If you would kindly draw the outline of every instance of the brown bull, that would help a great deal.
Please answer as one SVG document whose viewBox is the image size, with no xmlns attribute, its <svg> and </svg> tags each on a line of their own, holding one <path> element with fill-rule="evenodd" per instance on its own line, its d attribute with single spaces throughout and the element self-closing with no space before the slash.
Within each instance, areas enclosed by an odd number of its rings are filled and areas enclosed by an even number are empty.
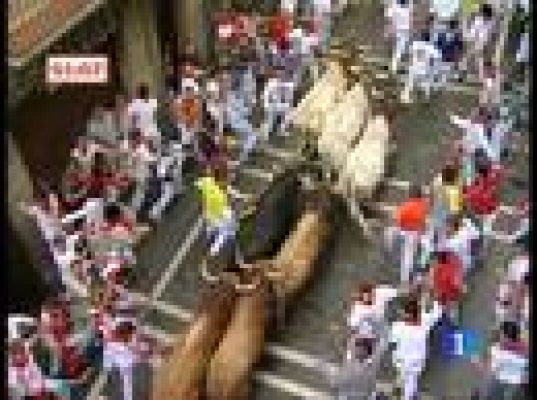
<svg viewBox="0 0 537 400">
<path fill-rule="evenodd" d="M 208 364 L 229 321 L 235 298 L 232 288 L 228 283 L 217 282 L 211 287 L 207 287 L 202 294 L 199 304 L 197 316 L 191 324 L 189 329 L 185 336 L 174 345 L 171 355 L 158 371 L 153 389 L 153 400 L 196 400 L 202 397 L 204 379 Z"/>
<path fill-rule="evenodd" d="M 323 249 L 330 233 L 330 225 L 328 215 L 324 206 L 319 205 L 306 210 L 299 220 L 275 258 L 272 262 L 272 268 L 278 278 L 280 286 L 280 294 L 286 303 L 290 299 L 294 298 L 312 276 L 315 264 Z"/>
<path fill-rule="evenodd" d="M 262 354 L 264 344 L 267 313 L 266 307 L 267 291 L 260 269 L 256 267 L 252 269 L 248 268 L 246 274 L 241 277 L 247 280 L 235 284 L 238 296 L 232 316 L 226 332 L 219 346 L 212 359 L 207 373 L 206 390 L 207 400 L 247 400 L 249 391 L 249 380 L 252 369 L 259 360 Z"/>
</svg>

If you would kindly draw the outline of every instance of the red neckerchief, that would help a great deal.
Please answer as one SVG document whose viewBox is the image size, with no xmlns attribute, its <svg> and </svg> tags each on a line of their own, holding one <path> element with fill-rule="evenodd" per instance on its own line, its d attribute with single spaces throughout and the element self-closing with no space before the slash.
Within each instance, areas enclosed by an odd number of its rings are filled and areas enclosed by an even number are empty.
<svg viewBox="0 0 537 400">
<path fill-rule="evenodd" d="M 103 234 L 116 233 L 120 233 L 116 230 L 119 228 L 125 228 L 128 234 L 133 231 L 134 225 L 132 221 L 125 219 L 119 218 L 117 219 L 103 222 L 98 228 L 100 233 L 101 231 Z"/>
<path fill-rule="evenodd" d="M 519 342 L 507 342 L 502 344 L 501 347 L 505 350 L 510 351 L 518 355 L 525 356 L 527 356 L 528 352 L 528 348 L 527 344 L 521 341 L 517 341 Z"/>
<path fill-rule="evenodd" d="M 30 358 L 29 352 L 25 347 L 21 350 L 12 351 L 12 352 L 10 356 L 11 361 L 11 365 L 15 368 L 19 370 L 26 368 L 29 364 Z"/>
</svg>

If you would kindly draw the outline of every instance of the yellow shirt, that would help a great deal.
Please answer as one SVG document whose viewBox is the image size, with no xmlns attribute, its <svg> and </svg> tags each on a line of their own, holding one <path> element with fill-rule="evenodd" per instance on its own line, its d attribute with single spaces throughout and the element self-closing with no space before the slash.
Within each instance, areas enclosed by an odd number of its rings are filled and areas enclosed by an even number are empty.
<svg viewBox="0 0 537 400">
<path fill-rule="evenodd" d="M 197 180 L 196 187 L 201 191 L 203 212 L 206 219 L 211 223 L 217 222 L 222 218 L 225 211 L 229 206 L 226 192 L 221 188 L 213 177 L 202 177 Z"/>
<path fill-rule="evenodd" d="M 461 189 L 459 185 L 444 185 L 444 192 L 446 197 L 447 203 L 450 213 L 456 214 L 461 213 L 463 204 L 462 195 Z"/>
<path fill-rule="evenodd" d="M 479 10 L 479 6 L 481 5 L 482 1 L 483 0 L 462 0 L 461 3 L 461 7 L 463 15 L 468 17 L 469 16 L 474 12 L 480 11 Z"/>
</svg>

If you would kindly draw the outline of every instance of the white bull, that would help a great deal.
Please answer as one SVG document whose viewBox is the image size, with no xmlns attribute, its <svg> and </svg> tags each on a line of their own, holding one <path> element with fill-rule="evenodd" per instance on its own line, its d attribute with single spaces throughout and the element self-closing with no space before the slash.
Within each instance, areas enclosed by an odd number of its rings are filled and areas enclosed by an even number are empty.
<svg viewBox="0 0 537 400">
<path fill-rule="evenodd" d="M 376 116 L 368 122 L 363 135 L 357 146 L 348 154 L 345 166 L 340 172 L 339 181 L 335 190 L 348 199 L 358 200 L 367 199 L 372 197 L 374 190 L 381 179 L 385 169 L 385 160 L 388 153 L 389 145 L 389 127 L 387 122 L 383 116 Z"/>
<path fill-rule="evenodd" d="M 324 119 L 330 108 L 340 99 L 346 91 L 347 82 L 342 69 L 337 63 L 329 63 L 327 73 L 318 81 L 302 100 L 293 112 L 292 121 L 295 126 L 304 129 L 308 129 L 318 133 L 324 124 Z"/>
<path fill-rule="evenodd" d="M 360 83 L 357 83 L 351 90 L 347 92 L 342 100 L 333 111 L 326 116 L 326 121 L 321 134 L 318 139 L 318 149 L 323 159 L 333 168 L 340 170 L 345 166 L 347 156 L 364 125 L 369 111 L 369 102 L 364 89 Z"/>
</svg>

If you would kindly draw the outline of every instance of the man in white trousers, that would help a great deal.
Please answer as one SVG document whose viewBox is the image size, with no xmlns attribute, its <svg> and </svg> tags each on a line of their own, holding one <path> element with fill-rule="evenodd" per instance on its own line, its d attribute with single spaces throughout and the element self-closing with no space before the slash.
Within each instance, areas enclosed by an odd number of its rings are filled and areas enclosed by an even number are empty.
<svg viewBox="0 0 537 400">
<path fill-rule="evenodd" d="M 272 77 L 267 82 L 263 95 L 263 103 L 265 114 L 265 119 L 262 130 L 265 140 L 269 140 L 273 132 L 280 135 L 286 135 L 287 120 L 293 105 L 294 83 L 285 77 L 285 71 L 282 69 L 277 69 Z"/>
<path fill-rule="evenodd" d="M 418 383 L 419 377 L 423 369 L 427 355 L 427 334 L 428 330 L 421 320 L 421 312 L 418 299 L 408 299 L 405 305 L 404 316 L 404 320 L 394 322 L 391 328 L 389 341 L 395 345 L 395 349 L 393 355 L 393 361 L 397 368 L 403 387 L 403 400 L 416 400 L 418 393 Z"/>
<path fill-rule="evenodd" d="M 412 0 L 392 0 L 386 9 L 386 16 L 389 20 L 392 32 L 395 37 L 395 45 L 394 52 L 392 57 L 391 66 L 392 71 L 397 71 L 399 63 L 407 51 L 410 43 L 410 35 L 412 12 Z"/>
<path fill-rule="evenodd" d="M 313 16 L 315 20 L 319 23 L 321 43 L 321 50 L 324 55 L 328 50 L 331 32 L 332 4 L 331 5 L 332 0 L 312 0 L 313 12 Z"/>
<path fill-rule="evenodd" d="M 136 344 L 135 322 L 132 318 L 122 317 L 116 317 L 112 323 L 112 336 L 104 342 L 103 357 L 103 367 L 105 371 L 110 372 L 115 369 L 119 372 L 121 379 L 123 400 L 134 400 L 133 391 L 133 369 L 139 361 L 138 350 L 135 348 Z"/>
<path fill-rule="evenodd" d="M 410 63 L 408 73 L 406 76 L 405 88 L 402 94 L 402 101 L 408 104 L 411 100 L 411 94 L 416 84 L 421 88 L 428 99 L 433 88 L 437 88 L 442 85 L 441 72 L 441 68 L 442 64 L 440 52 L 429 39 L 428 33 L 423 33 L 421 40 L 417 40 L 413 42 L 410 48 Z"/>
</svg>

